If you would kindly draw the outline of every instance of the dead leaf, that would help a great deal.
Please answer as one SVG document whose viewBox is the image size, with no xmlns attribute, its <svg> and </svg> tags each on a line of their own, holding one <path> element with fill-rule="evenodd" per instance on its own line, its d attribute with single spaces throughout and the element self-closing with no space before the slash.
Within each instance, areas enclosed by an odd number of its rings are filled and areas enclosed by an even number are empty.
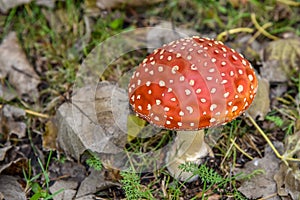
<svg viewBox="0 0 300 200">
<path fill-rule="evenodd" d="M 43 135 L 42 134 L 43 140 L 42 138 L 43 144 L 43 148 L 47 150 L 56 150 L 57 143 L 56 145 L 57 133 L 58 131 L 56 126 L 52 120 L 50 119 L 46 124 L 45 131 Z"/>
<path fill-rule="evenodd" d="M 23 95 L 27 96 L 31 99 L 35 100 L 38 96 L 38 92 L 37 87 L 40 82 L 40 79 L 27 59 L 25 54 L 20 45 L 17 37 L 15 32 L 11 32 L 3 41 L 0 47 L 0 79 L 8 78 L 8 81 L 16 90 L 19 96 L 22 97 Z"/>
<path fill-rule="evenodd" d="M 83 197 L 97 192 L 113 186 L 122 186 L 118 183 L 116 183 L 109 181 L 105 180 L 104 172 L 102 171 L 98 171 L 91 169 L 92 170 L 89 176 L 85 178 L 86 179 L 82 181 L 78 190 L 76 197 L 77 198 Z"/>
<path fill-rule="evenodd" d="M 271 82 L 284 82 L 290 79 L 291 76 L 298 75 L 300 68 L 300 38 L 290 38 L 288 39 L 282 39 L 271 42 L 264 48 L 262 58 L 263 62 L 263 66 L 261 69 L 261 74 L 263 78 L 265 78 Z"/>
<path fill-rule="evenodd" d="M 13 199 L 16 200 L 26 200 L 26 196 L 24 191 L 18 181 L 17 181 L 18 179 L 12 176 L 2 175 L 0 177 L 0 192 L 3 194 L 4 198 L 4 199 L 9 200 Z"/>
<path fill-rule="evenodd" d="M 126 91 L 106 82 L 102 82 L 97 87 L 87 86 L 78 90 L 74 94 L 72 103 L 64 103 L 58 110 L 56 116 L 56 121 L 58 129 L 58 142 L 60 146 L 67 154 L 79 160 L 81 154 L 88 149 L 93 152 L 107 154 L 116 154 L 122 152 L 127 140 L 127 116 L 129 112 Z"/>
<path fill-rule="evenodd" d="M 4 147 L 0 148 L 0 161 L 3 161 L 5 158 L 7 151 L 13 147 L 11 146 L 6 146 L 8 147 Z"/>
<path fill-rule="evenodd" d="M 29 3 L 33 0 L 13 0 L 15 1 L 7 0 L 0 0 L 0 11 L 3 13 L 7 13 L 10 9 L 18 6 L 24 4 Z"/>
<path fill-rule="evenodd" d="M 248 180 L 243 180 L 241 186 L 237 189 L 247 197 L 247 198 L 252 199 L 256 199 L 269 196 L 274 194 L 277 192 L 276 188 L 276 184 L 273 178 L 275 174 L 279 169 L 280 160 L 275 156 L 273 152 L 268 145 L 265 149 L 265 156 L 262 158 L 257 158 L 245 164 L 244 168 L 240 169 L 235 169 L 236 173 L 237 174 L 242 172 L 244 175 L 250 174 L 255 170 L 262 170 L 264 173 L 252 177 Z M 274 143 L 275 148 L 279 150 L 283 150 L 283 144 L 278 142 Z M 267 199 L 273 200 L 277 200 L 281 199 L 277 196 Z"/>
<path fill-rule="evenodd" d="M 270 110 L 270 103 L 269 90 L 270 92 L 269 84 L 268 80 L 260 77 L 258 79 L 258 88 L 257 93 L 254 100 L 251 105 L 247 112 L 253 119 L 257 119 L 263 121 L 265 117 Z"/>
<path fill-rule="evenodd" d="M 23 120 L 25 117 L 25 111 L 19 108 L 12 106 L 8 105 L 4 105 L 0 111 L 0 131 L 3 135 L 4 139 L 8 137 L 13 134 L 17 135 L 18 138 L 24 138 L 26 135 L 26 125 L 23 121 Z"/>
<path fill-rule="evenodd" d="M 70 181 L 62 180 L 58 180 L 50 187 L 50 191 L 52 194 L 57 192 L 60 191 L 62 191 L 61 192 L 54 196 L 53 195 L 53 200 L 70 200 L 74 199 L 75 196 L 77 191 L 78 183 L 79 182 L 68 180 Z"/>
<path fill-rule="evenodd" d="M 100 9 L 110 9 L 118 7 L 123 5 L 128 6 L 144 6 L 161 2 L 164 0 L 109 0 L 111 1 L 103 0 L 96 0 L 96 4 Z M 90 2 L 95 0 L 89 0 Z"/>
<path fill-rule="evenodd" d="M 299 199 L 300 195 L 300 174 L 299 163 L 295 162 L 289 162 L 289 166 L 286 166 L 283 162 L 280 166 L 280 170 L 275 174 L 274 178 L 276 181 L 278 190 L 278 194 L 282 197 L 286 197 L 291 196 L 293 200 L 294 199 Z M 287 136 L 285 144 L 285 148 L 286 150 L 283 156 L 290 157 L 295 157 L 295 155 L 298 159 L 300 156 L 300 131 L 299 131 L 293 135 L 291 135 Z"/>
<path fill-rule="evenodd" d="M 155 49 L 161 47 L 162 45 L 178 39 L 184 37 L 199 35 L 199 33 L 191 29 L 185 29 L 177 27 L 174 27 L 171 22 L 168 22 L 164 21 L 149 30 L 147 34 L 147 45 L 148 51 L 149 53 L 153 51 L 153 49 Z"/>
</svg>

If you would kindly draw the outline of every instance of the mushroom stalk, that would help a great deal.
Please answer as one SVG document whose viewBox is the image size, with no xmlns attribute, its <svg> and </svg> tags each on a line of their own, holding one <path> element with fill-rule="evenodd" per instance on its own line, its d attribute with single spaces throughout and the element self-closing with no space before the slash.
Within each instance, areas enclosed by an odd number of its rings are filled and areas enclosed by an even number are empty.
<svg viewBox="0 0 300 200">
<path fill-rule="evenodd" d="M 204 135 L 205 135 L 203 130 L 198 130 L 196 131 L 177 131 L 177 135 L 168 153 L 166 158 L 167 166 L 168 170 L 172 176 L 178 178 L 183 181 L 187 181 L 190 182 L 195 180 L 198 176 L 193 176 L 193 174 L 189 172 L 184 172 L 179 169 L 179 165 L 189 162 L 200 164 L 204 161 L 201 160 L 208 155 L 213 156 L 213 154 L 210 147 L 205 143 L 204 139 Z"/>
</svg>

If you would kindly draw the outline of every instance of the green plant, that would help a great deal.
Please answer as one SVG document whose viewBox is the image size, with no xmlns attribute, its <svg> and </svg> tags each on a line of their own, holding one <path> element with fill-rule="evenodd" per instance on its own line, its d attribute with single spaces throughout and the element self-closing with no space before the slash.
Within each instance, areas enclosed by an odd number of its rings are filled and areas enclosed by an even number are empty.
<svg viewBox="0 0 300 200">
<path fill-rule="evenodd" d="M 50 151 L 45 167 L 40 159 L 41 158 L 37 158 L 41 171 L 42 172 L 32 177 L 32 169 L 31 160 L 29 160 L 28 166 L 28 172 L 26 172 L 23 168 L 23 173 L 26 183 L 25 191 L 27 193 L 31 191 L 33 192 L 33 194 L 30 198 L 30 200 L 32 200 L 45 199 L 43 200 L 51 199 L 56 195 L 63 191 L 65 189 L 61 189 L 52 194 L 50 193 L 49 188 L 50 179 L 48 173 L 48 167 L 51 159 L 52 153 L 52 151 Z M 39 180 L 45 180 L 41 182 Z"/>
<path fill-rule="evenodd" d="M 86 161 L 87 165 L 93 168 L 97 171 L 101 171 L 103 167 L 102 163 L 99 157 L 92 153 L 91 153 L 89 158 Z"/>
<path fill-rule="evenodd" d="M 143 190 L 143 186 L 140 183 L 140 177 L 131 169 L 127 171 L 121 171 L 120 175 L 123 177 L 120 181 L 123 185 L 122 188 L 124 189 L 127 199 L 143 199 L 141 198 L 149 199 L 153 199 L 153 198 L 150 191 L 148 190 Z"/>
</svg>

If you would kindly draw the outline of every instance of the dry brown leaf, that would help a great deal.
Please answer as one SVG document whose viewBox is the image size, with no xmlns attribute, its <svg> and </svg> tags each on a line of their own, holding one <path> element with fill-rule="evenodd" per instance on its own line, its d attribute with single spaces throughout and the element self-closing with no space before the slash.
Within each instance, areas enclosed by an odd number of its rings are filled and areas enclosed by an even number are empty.
<svg viewBox="0 0 300 200">
<path fill-rule="evenodd" d="M 13 134 L 17 135 L 18 138 L 24 138 L 26 135 L 26 125 L 23 121 L 23 120 L 25 116 L 25 111 L 19 108 L 12 106 L 8 105 L 4 105 L 0 111 L 0 131 L 3 135 L 3 139 L 5 139 L 9 137 L 9 136 Z"/>
<path fill-rule="evenodd" d="M 40 79 L 27 59 L 25 54 L 19 43 L 18 39 L 15 32 L 11 32 L 3 41 L 0 47 L 0 79 L 8 78 L 8 81 L 13 87 L 21 98 L 24 95 L 28 96 L 31 99 L 35 100 L 38 96 L 38 92 L 37 87 L 40 82 Z"/>
<path fill-rule="evenodd" d="M 262 158 L 257 158 L 245 164 L 244 168 L 235 170 L 237 174 L 242 172 L 244 174 L 251 174 L 255 170 L 262 170 L 263 173 L 256 175 L 248 180 L 243 180 L 241 186 L 237 189 L 247 197 L 247 198 L 252 199 L 256 199 L 269 196 L 276 193 L 276 184 L 273 178 L 277 170 L 279 170 L 280 161 L 274 154 L 269 146 L 265 148 L 265 156 Z M 277 141 L 274 145 L 276 149 L 283 149 L 283 144 L 278 142 Z M 267 199 L 274 200 L 279 200 L 279 197 L 275 196 Z"/>
<path fill-rule="evenodd" d="M 56 150 L 56 146 L 57 133 L 58 131 L 56 126 L 52 120 L 49 120 L 46 124 L 46 128 L 44 134 L 42 135 L 43 139 L 42 138 L 43 144 L 43 148 L 46 150 Z"/>
<path fill-rule="evenodd" d="M 270 101 L 269 92 L 270 90 L 269 85 L 269 81 L 263 78 L 258 77 L 258 90 L 254 100 L 251 105 L 247 112 L 253 119 L 264 120 L 265 117 L 270 110 Z"/>
<path fill-rule="evenodd" d="M 58 142 L 61 148 L 70 156 L 79 160 L 81 154 L 87 149 L 100 154 L 116 154 L 123 152 L 123 148 L 127 140 L 127 127 L 128 103 L 127 96 L 125 90 L 119 88 L 115 85 L 101 82 L 97 87 L 87 86 L 78 90 L 72 98 L 72 103 L 65 103 L 57 110 L 56 121 L 58 129 Z"/>
<path fill-rule="evenodd" d="M 14 176 L 1 175 L 0 178 L 0 191 L 3 195 L 5 200 L 13 200 L 11 199 L 18 200 L 26 200 L 26 196 L 24 191 L 17 179 L 18 178 L 12 177 Z"/>
<path fill-rule="evenodd" d="M 294 199 L 299 199 L 300 195 L 300 174 L 299 163 L 295 162 L 290 162 L 288 167 L 283 163 L 281 164 L 280 169 L 276 174 L 274 178 L 275 179 L 277 184 L 278 194 L 282 197 L 286 197 L 291 196 L 293 200 Z M 284 156 L 288 157 L 292 157 L 296 156 L 298 159 L 300 156 L 300 131 L 299 131 L 293 135 L 289 135 L 286 139 L 285 146 L 286 150 L 284 154 Z"/>
<path fill-rule="evenodd" d="M 265 78 L 271 82 L 284 82 L 290 79 L 290 77 L 299 74 L 300 66 L 300 38 L 290 38 L 288 39 L 283 39 L 270 42 L 265 48 L 263 52 L 262 58 L 263 62 L 263 66 L 261 70 L 261 75 Z"/>
</svg>

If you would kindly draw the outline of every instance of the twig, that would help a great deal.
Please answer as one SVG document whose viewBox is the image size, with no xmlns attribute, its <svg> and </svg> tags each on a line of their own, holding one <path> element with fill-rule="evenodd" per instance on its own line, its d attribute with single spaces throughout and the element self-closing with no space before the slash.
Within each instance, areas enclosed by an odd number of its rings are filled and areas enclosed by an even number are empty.
<svg viewBox="0 0 300 200">
<path fill-rule="evenodd" d="M 243 32 L 252 33 L 254 30 L 251 28 L 247 28 L 242 27 L 238 28 L 232 29 L 222 32 L 219 34 L 218 35 L 216 39 L 221 41 L 222 40 L 224 36 L 231 34 L 240 33 L 238 32 Z"/>
<path fill-rule="evenodd" d="M 35 116 L 43 118 L 49 118 L 49 115 L 40 113 L 27 109 L 23 110 L 25 111 L 25 113 Z M 0 109 L 4 106 L 0 104 Z"/>
<path fill-rule="evenodd" d="M 278 40 L 279 38 L 275 36 L 274 36 L 269 33 L 264 29 L 263 28 L 263 27 L 259 25 L 256 19 L 256 17 L 254 13 L 251 13 L 251 18 L 252 22 L 254 25 L 258 30 L 259 31 L 265 36 L 273 40 Z"/>
<path fill-rule="evenodd" d="M 247 153 L 242 149 L 234 142 L 236 141 L 230 138 L 230 140 L 237 149 L 243 154 L 250 159 L 253 160 L 254 158 Z"/>
</svg>

